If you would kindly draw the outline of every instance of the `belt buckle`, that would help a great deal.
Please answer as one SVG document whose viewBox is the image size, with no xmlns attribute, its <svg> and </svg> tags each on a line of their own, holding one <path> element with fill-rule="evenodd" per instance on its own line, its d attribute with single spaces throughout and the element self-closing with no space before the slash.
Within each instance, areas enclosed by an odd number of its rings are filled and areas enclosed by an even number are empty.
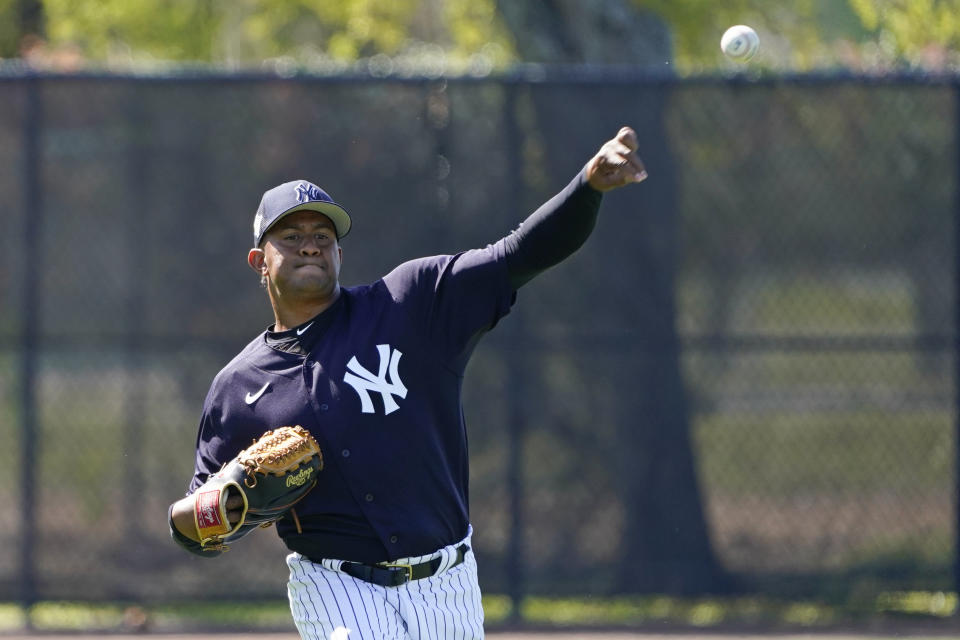
<svg viewBox="0 0 960 640">
<path fill-rule="evenodd" d="M 408 564 L 384 564 L 383 566 L 390 568 L 400 568 L 406 570 L 407 582 L 413 581 L 413 572 L 412 565 Z"/>
</svg>

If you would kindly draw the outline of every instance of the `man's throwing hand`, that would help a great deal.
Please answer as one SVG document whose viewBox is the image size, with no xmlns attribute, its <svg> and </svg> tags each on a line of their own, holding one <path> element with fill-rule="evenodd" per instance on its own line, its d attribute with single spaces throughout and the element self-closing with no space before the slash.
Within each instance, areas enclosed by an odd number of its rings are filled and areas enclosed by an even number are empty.
<svg viewBox="0 0 960 640">
<path fill-rule="evenodd" d="M 630 127 L 622 127 L 615 138 L 604 143 L 598 152 L 586 165 L 586 177 L 591 187 L 599 191 L 606 191 L 636 182 L 641 182 L 647 178 L 647 173 L 642 162 L 636 152 L 638 145 L 635 132 Z"/>
</svg>

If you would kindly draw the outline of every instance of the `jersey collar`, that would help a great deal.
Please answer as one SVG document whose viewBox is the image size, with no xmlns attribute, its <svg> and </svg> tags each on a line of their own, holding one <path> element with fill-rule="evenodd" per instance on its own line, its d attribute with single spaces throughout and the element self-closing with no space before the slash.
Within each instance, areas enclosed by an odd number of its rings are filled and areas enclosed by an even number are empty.
<svg viewBox="0 0 960 640">
<path fill-rule="evenodd" d="M 301 355 L 307 355 L 342 308 L 345 297 L 343 289 L 341 289 L 341 294 L 333 304 L 316 316 L 298 326 L 285 331 L 279 332 L 273 330 L 275 325 L 271 325 L 265 332 L 265 342 L 269 347 L 279 351 Z"/>
</svg>

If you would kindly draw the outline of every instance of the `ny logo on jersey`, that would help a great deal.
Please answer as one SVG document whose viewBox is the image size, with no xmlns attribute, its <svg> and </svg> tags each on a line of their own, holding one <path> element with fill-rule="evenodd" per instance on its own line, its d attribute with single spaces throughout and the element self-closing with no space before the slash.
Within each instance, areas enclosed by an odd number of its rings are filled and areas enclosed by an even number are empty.
<svg viewBox="0 0 960 640">
<path fill-rule="evenodd" d="M 348 372 L 344 374 L 344 382 L 352 386 L 361 398 L 362 413 L 376 413 L 369 392 L 377 392 L 381 394 L 383 400 L 385 415 L 388 415 L 399 408 L 393 397 L 395 395 L 401 398 L 406 398 L 407 390 L 400 378 L 398 372 L 398 364 L 402 354 L 399 350 L 393 349 L 387 344 L 376 345 L 380 358 L 378 374 L 375 375 L 359 364 L 355 356 L 351 358 L 347 365 Z"/>
</svg>

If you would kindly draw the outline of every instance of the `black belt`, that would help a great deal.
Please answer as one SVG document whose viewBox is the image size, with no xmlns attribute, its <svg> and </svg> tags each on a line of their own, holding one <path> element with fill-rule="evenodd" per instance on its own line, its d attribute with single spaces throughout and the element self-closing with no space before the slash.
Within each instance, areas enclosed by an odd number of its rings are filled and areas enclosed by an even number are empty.
<svg viewBox="0 0 960 640">
<path fill-rule="evenodd" d="M 426 578 L 435 575 L 444 558 L 440 557 L 423 563 L 412 565 L 387 563 L 375 565 L 344 561 L 339 570 L 349 575 L 364 581 L 386 587 L 394 587 L 402 585 L 410 581 Z M 462 563 L 469 548 L 467 544 L 462 544 L 456 548 L 457 556 L 450 569 Z"/>
</svg>

